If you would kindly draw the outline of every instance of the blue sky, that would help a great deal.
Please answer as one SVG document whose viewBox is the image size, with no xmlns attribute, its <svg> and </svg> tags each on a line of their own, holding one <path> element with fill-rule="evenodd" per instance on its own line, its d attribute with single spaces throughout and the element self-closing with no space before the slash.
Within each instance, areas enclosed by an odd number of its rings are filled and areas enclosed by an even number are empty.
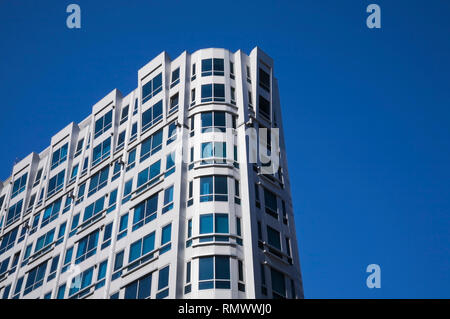
<svg viewBox="0 0 450 319">
<path fill-rule="evenodd" d="M 118 1 L 56 0 L 46 1 L 0 1 L 0 36 L 2 43 L 0 54 L 0 93 L 2 97 L 0 123 L 0 180 L 9 177 L 14 159 L 21 159 L 33 151 L 40 152 L 49 144 L 51 136 L 72 121 L 79 122 L 90 113 L 91 106 L 115 87 L 126 94 L 137 86 L 137 70 L 163 50 L 175 57 L 185 50 L 192 52 L 203 47 L 221 47 L 248 52 L 257 45 L 273 57 L 279 83 L 305 294 L 306 298 L 450 298 L 450 80 L 450 21 L 448 17 L 450 2 L 444 0 L 390 1 L 313 0 L 291 1 Z M 66 28 L 66 6 L 71 3 L 80 4 L 82 12 L 82 27 L 79 31 Z M 366 8 L 372 2 L 381 6 L 382 29 L 370 30 L 365 26 Z M 381 265 L 381 289 L 370 290 L 365 286 L 367 264 Z"/>
</svg>

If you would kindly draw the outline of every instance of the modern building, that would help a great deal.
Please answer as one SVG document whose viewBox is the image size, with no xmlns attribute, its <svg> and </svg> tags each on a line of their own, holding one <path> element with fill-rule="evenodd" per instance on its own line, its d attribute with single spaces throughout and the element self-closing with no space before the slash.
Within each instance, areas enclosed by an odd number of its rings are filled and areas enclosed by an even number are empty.
<svg viewBox="0 0 450 319">
<path fill-rule="evenodd" d="M 248 56 L 240 51 L 210 48 L 182 54 L 172 61 L 165 51 L 139 70 L 137 88 L 125 97 L 115 89 L 94 105 L 91 114 L 79 124 L 72 123 L 53 136 L 49 147 L 40 153 L 32 153 L 14 165 L 11 177 L 0 185 L 0 298 L 296 298 L 303 298 L 303 291 L 284 141 L 277 81 L 273 76 L 273 60 L 257 47 Z M 265 157 L 253 155 L 266 144 L 269 151 Z M 275 128 L 267 131 L 259 128 Z"/>
</svg>

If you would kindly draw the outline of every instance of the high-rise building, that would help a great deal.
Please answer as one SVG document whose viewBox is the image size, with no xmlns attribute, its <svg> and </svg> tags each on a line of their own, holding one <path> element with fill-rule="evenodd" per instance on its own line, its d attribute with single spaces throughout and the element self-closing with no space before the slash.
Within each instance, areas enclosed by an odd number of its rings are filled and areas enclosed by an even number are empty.
<svg viewBox="0 0 450 319">
<path fill-rule="evenodd" d="M 115 89 L 94 105 L 91 114 L 79 124 L 71 123 L 51 138 L 50 146 L 40 153 L 32 153 L 14 165 L 11 177 L 0 185 L 0 298 L 303 298 L 303 292 L 283 133 L 277 80 L 273 76 L 273 60 L 257 47 L 248 56 L 240 51 L 233 53 L 224 49 L 208 48 L 190 54 L 185 52 L 172 61 L 165 51 L 139 70 L 137 89 L 125 96 Z"/>
</svg>

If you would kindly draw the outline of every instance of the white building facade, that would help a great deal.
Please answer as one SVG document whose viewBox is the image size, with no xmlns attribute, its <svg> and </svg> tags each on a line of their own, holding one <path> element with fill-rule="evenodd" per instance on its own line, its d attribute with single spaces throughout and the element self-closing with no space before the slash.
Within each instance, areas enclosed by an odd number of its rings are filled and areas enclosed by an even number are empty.
<svg viewBox="0 0 450 319">
<path fill-rule="evenodd" d="M 182 54 L 172 61 L 165 51 L 138 71 L 138 88 L 125 96 L 115 89 L 93 106 L 91 115 L 78 124 L 72 123 L 52 137 L 50 146 L 39 154 L 33 153 L 14 165 L 11 177 L 0 185 L 0 298 L 10 299 L 29 298 L 53 299 L 74 298 L 304 298 L 283 132 L 277 80 L 273 76 L 273 60 L 257 47 L 248 56 L 240 51 L 210 48 Z M 258 155 L 266 146 L 269 150 L 268 156 Z"/>
</svg>

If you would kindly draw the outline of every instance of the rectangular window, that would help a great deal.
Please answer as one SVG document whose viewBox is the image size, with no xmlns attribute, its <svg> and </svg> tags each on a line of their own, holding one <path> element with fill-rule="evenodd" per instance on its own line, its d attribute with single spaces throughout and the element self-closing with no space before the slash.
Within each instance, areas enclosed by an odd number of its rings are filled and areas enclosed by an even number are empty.
<svg viewBox="0 0 450 319">
<path fill-rule="evenodd" d="M 13 205 L 9 208 L 6 220 L 6 224 L 5 225 L 7 226 L 16 221 L 20 219 L 21 214 L 23 206 L 23 199 L 20 200 L 20 201 Z"/>
<path fill-rule="evenodd" d="M 177 122 L 175 121 L 171 123 L 170 123 L 168 127 L 168 133 L 167 142 L 166 144 L 168 145 L 174 141 L 176 140 L 177 136 Z"/>
<path fill-rule="evenodd" d="M 260 95 L 259 96 L 259 114 L 265 118 L 269 120 L 270 120 L 270 113 L 271 115 L 270 106 L 270 102 L 266 99 Z"/>
<path fill-rule="evenodd" d="M 126 105 L 123 109 L 122 107 L 121 114 L 120 125 L 124 123 L 128 120 L 129 106 L 130 105 Z"/>
<path fill-rule="evenodd" d="M 70 230 L 69 237 L 72 237 L 76 233 L 80 218 L 80 213 L 76 213 L 72 218 L 72 221 Z"/>
<path fill-rule="evenodd" d="M 169 265 L 164 268 L 159 270 L 158 281 L 158 292 L 156 295 L 156 299 L 162 299 L 167 297 L 169 293 L 168 283 L 169 279 Z"/>
<path fill-rule="evenodd" d="M 206 176 L 200 178 L 200 202 L 215 201 L 228 201 L 228 195 L 227 176 L 216 175 L 214 176 Z"/>
<path fill-rule="evenodd" d="M 213 214 L 200 214 L 200 235 L 216 233 L 214 234 L 229 234 L 229 227 L 228 214 L 217 213 Z M 200 238 L 200 242 L 206 242 L 214 240 L 217 241 L 227 241 L 229 240 L 228 236 L 203 236 Z"/>
<path fill-rule="evenodd" d="M 243 243 L 242 238 L 241 222 L 241 218 L 237 217 L 236 218 L 236 235 L 239 237 L 235 239 L 237 244 L 242 246 Z"/>
<path fill-rule="evenodd" d="M 135 167 L 136 157 L 136 152 L 137 148 L 136 148 L 130 151 L 129 150 L 127 162 L 126 171 L 128 171 Z"/>
<path fill-rule="evenodd" d="M 94 139 L 98 138 L 100 136 L 105 132 L 109 130 L 112 126 L 112 110 L 110 110 L 110 111 L 100 118 L 96 120 L 95 124 L 95 128 Z"/>
<path fill-rule="evenodd" d="M 226 164 L 226 142 L 208 142 L 206 143 L 202 143 L 201 150 L 202 161 L 201 163 L 202 165 L 209 164 Z"/>
<path fill-rule="evenodd" d="M 37 239 L 35 247 L 34 253 L 36 253 L 45 248 L 53 242 L 54 237 L 55 229 L 52 229 L 52 230 L 43 235 Z"/>
<path fill-rule="evenodd" d="M 213 59 L 203 59 L 202 62 L 202 76 L 209 76 L 213 75 L 222 76 L 224 75 L 224 59 L 215 58 Z"/>
<path fill-rule="evenodd" d="M 186 283 L 184 291 L 185 295 L 186 294 L 191 292 L 191 263 L 189 260 L 186 265 Z"/>
<path fill-rule="evenodd" d="M 47 197 L 51 196 L 52 195 L 63 188 L 65 175 L 65 170 L 63 170 L 49 180 L 48 184 L 47 193 Z"/>
<path fill-rule="evenodd" d="M 135 101 L 133 111 L 133 116 L 137 114 L 138 112 L 138 107 L 139 101 L 138 103 L 138 98 L 136 98 Z"/>
<path fill-rule="evenodd" d="M 157 75 L 151 80 L 142 86 L 142 104 L 143 104 L 157 94 L 162 91 L 162 73 L 160 73 Z"/>
<path fill-rule="evenodd" d="M 214 83 L 216 84 L 205 84 L 201 86 L 201 102 L 209 102 L 213 101 L 218 102 L 224 102 L 225 100 L 225 89 L 224 84 L 220 84 Z"/>
<path fill-rule="evenodd" d="M 75 264 L 78 264 L 92 256 L 96 253 L 98 241 L 99 232 L 98 230 L 86 236 L 78 242 L 78 245 L 76 257 Z"/>
<path fill-rule="evenodd" d="M 84 183 L 80 185 L 78 189 L 77 200 L 76 199 L 75 206 L 83 201 L 86 187 L 86 182 L 84 182 Z"/>
<path fill-rule="evenodd" d="M 202 131 L 202 133 L 209 132 L 225 132 L 226 130 L 225 112 L 219 111 L 215 111 L 217 112 L 207 112 L 201 113 Z"/>
<path fill-rule="evenodd" d="M 72 171 L 70 176 L 69 183 L 71 183 L 75 181 L 78 173 L 79 164 L 77 164 L 72 167 Z"/>
<path fill-rule="evenodd" d="M 28 173 L 26 173 L 21 176 L 22 177 L 17 178 L 14 182 L 12 191 L 11 195 L 11 199 L 12 199 L 22 192 L 24 191 L 26 186 Z"/>
<path fill-rule="evenodd" d="M 192 81 L 194 81 L 196 78 L 196 65 L 194 62 L 192 65 L 191 80 Z"/>
<path fill-rule="evenodd" d="M 105 196 L 103 196 L 96 201 L 85 208 L 83 218 L 83 223 L 84 223 L 89 220 L 91 224 L 95 219 L 96 221 L 96 217 L 99 217 L 101 212 L 103 211 L 104 207 Z"/>
<path fill-rule="evenodd" d="M 241 291 L 245 292 L 244 275 L 243 266 L 243 262 L 240 260 L 238 260 L 238 290 Z"/>
<path fill-rule="evenodd" d="M 111 139 L 109 136 L 108 138 L 94 148 L 93 153 L 93 159 L 92 166 L 94 166 L 99 163 L 110 155 L 111 145 Z"/>
<path fill-rule="evenodd" d="M 261 283 L 261 291 L 263 295 L 267 295 L 266 278 L 265 272 L 265 268 L 263 264 L 260 264 Z"/>
<path fill-rule="evenodd" d="M 76 150 L 74 155 L 74 159 L 75 158 L 81 154 L 82 152 L 83 145 L 84 141 L 84 138 L 80 139 L 77 143 Z"/>
<path fill-rule="evenodd" d="M 199 257 L 199 290 L 210 289 L 230 289 L 230 256 L 213 256 L 209 257 Z"/>
<path fill-rule="evenodd" d="M 281 251 L 281 245 L 280 236 L 280 232 L 269 226 L 267 226 L 267 232 L 268 244 L 273 247 Z"/>
<path fill-rule="evenodd" d="M 144 112 L 142 114 L 142 128 L 141 132 L 143 133 L 155 124 L 160 120 L 162 119 L 162 114 L 163 104 L 162 100 L 160 100 Z"/>
<path fill-rule="evenodd" d="M 251 76 L 250 67 L 248 66 L 246 66 L 246 70 L 247 80 L 248 83 L 251 83 Z"/>
<path fill-rule="evenodd" d="M 180 69 L 178 66 L 178 68 L 173 71 L 172 70 L 171 79 L 171 83 L 170 88 L 172 88 L 180 82 Z"/>
<path fill-rule="evenodd" d="M 37 266 L 31 270 L 28 274 L 27 281 L 25 286 L 24 295 L 25 295 L 38 288 L 43 284 L 47 266 L 47 261 L 45 261 L 45 262 Z"/>
<path fill-rule="evenodd" d="M 79 285 L 75 284 L 76 280 L 80 280 L 80 278 L 73 278 L 70 287 L 69 291 L 69 295 L 72 298 L 76 297 L 77 298 L 82 297 L 84 294 L 90 292 L 88 291 L 83 291 L 83 290 L 91 285 L 93 275 L 94 267 L 91 267 L 83 272 L 82 274 L 81 272 L 81 284 Z M 81 291 L 80 295 L 75 296 L 73 295 Z"/>
<path fill-rule="evenodd" d="M 137 122 L 136 122 L 132 124 L 132 128 L 130 138 L 130 143 L 134 141 L 137 137 Z"/>
<path fill-rule="evenodd" d="M 174 171 L 175 173 L 175 150 L 174 152 L 167 154 L 166 159 L 166 170 L 165 177 L 166 177 L 170 176 Z"/>
<path fill-rule="evenodd" d="M 114 161 L 113 170 L 111 181 L 112 182 L 118 178 L 120 177 L 121 168 L 121 164 L 119 160 Z"/>
<path fill-rule="evenodd" d="M 173 185 L 164 190 L 164 205 L 162 211 L 163 214 L 169 211 L 173 208 L 173 193 L 174 187 Z"/>
<path fill-rule="evenodd" d="M 143 141 L 141 147 L 140 158 L 140 162 L 141 162 L 148 158 L 152 155 L 161 150 L 162 140 L 162 130 L 160 130 L 155 133 Z"/>
<path fill-rule="evenodd" d="M 195 105 L 196 97 L 196 91 L 194 87 L 191 91 L 191 104 L 190 104 L 191 106 Z"/>
<path fill-rule="evenodd" d="M 81 174 L 81 176 L 85 175 L 87 172 L 89 165 L 89 157 L 85 157 L 83 164 L 83 168 Z"/>
<path fill-rule="evenodd" d="M 151 294 L 151 290 L 152 274 L 150 273 L 129 284 L 125 287 L 125 294 L 124 299 L 149 299 Z"/>
<path fill-rule="evenodd" d="M 126 130 L 123 130 L 123 131 L 119 133 L 119 134 L 117 142 L 116 151 L 117 151 L 121 149 L 124 147 L 125 141 Z"/>
<path fill-rule="evenodd" d="M 122 275 L 122 270 L 124 259 L 124 252 L 123 250 L 115 254 L 113 273 L 111 280 L 113 281 L 118 278 Z"/>
<path fill-rule="evenodd" d="M 277 198 L 275 194 L 268 190 L 264 188 L 264 195 L 265 209 L 266 213 L 273 217 L 277 219 L 278 218 L 277 205 Z"/>
<path fill-rule="evenodd" d="M 248 103 L 250 108 L 253 108 L 253 100 L 251 91 L 248 91 Z"/>
<path fill-rule="evenodd" d="M 186 247 L 190 247 L 192 244 L 192 238 L 191 240 L 192 234 L 192 219 L 189 219 L 187 222 L 187 236 Z"/>
<path fill-rule="evenodd" d="M 155 182 L 156 182 L 156 177 L 160 176 L 161 168 L 161 160 L 158 160 L 158 161 L 154 163 L 147 168 L 138 173 L 138 177 L 137 186 L 139 194 L 141 192 L 150 186 Z"/>
<path fill-rule="evenodd" d="M 73 246 L 71 247 L 66 249 L 64 260 L 63 267 L 61 271 L 61 273 L 63 273 L 67 271 L 71 263 L 73 254 Z"/>
<path fill-rule="evenodd" d="M 44 169 L 40 168 L 37 173 L 34 184 L 33 183 L 33 187 L 37 186 L 40 182 L 42 175 L 43 170 Z"/>
<path fill-rule="evenodd" d="M 105 260 L 99 264 L 97 275 L 97 283 L 95 286 L 95 288 L 96 290 L 102 288 L 105 284 L 105 280 L 107 269 L 107 265 L 108 261 L 106 260 Z"/>
<path fill-rule="evenodd" d="M 55 278 L 58 264 L 59 260 L 59 255 L 58 255 L 54 257 L 53 256 L 52 260 L 48 277 L 47 278 L 47 282 Z"/>
<path fill-rule="evenodd" d="M 168 224 L 162 228 L 161 235 L 161 241 L 160 256 L 171 249 L 171 242 L 170 244 L 171 238 L 171 224 Z"/>
<path fill-rule="evenodd" d="M 127 235 L 128 225 L 128 212 L 120 217 L 119 227 L 119 231 L 117 236 L 117 240 L 119 240 L 126 236 Z"/>
<path fill-rule="evenodd" d="M 234 63 L 230 61 L 230 77 L 231 79 L 235 79 L 234 68 Z"/>
<path fill-rule="evenodd" d="M 269 94 L 270 92 L 270 74 L 264 71 L 263 69 L 259 68 L 259 83 L 260 87 L 267 91 Z"/>
<path fill-rule="evenodd" d="M 124 186 L 123 196 L 122 203 L 123 204 L 129 201 L 131 198 L 133 186 L 133 178 L 132 178 L 126 182 Z"/>
<path fill-rule="evenodd" d="M 231 105 L 232 104 L 236 105 L 236 104 L 235 88 L 234 87 L 230 87 Z"/>
<path fill-rule="evenodd" d="M 53 152 L 52 156 L 51 169 L 52 170 L 61 164 L 67 159 L 68 147 L 68 143 L 65 144 L 65 145 Z"/>
<path fill-rule="evenodd" d="M 158 201 L 158 192 L 149 198 L 137 205 L 134 210 L 133 223 L 132 230 L 134 231 L 138 229 L 144 225 L 155 219 L 157 215 Z"/>
<path fill-rule="evenodd" d="M 153 232 L 148 235 L 136 241 L 130 245 L 130 250 L 128 263 L 132 264 L 127 268 L 130 270 L 151 259 L 154 257 L 154 253 L 148 254 L 153 251 L 154 251 L 155 247 L 155 232 Z M 134 261 L 139 260 L 136 262 Z"/>
<path fill-rule="evenodd" d="M 89 191 L 87 196 L 89 197 L 107 185 L 109 173 L 109 166 L 107 166 L 101 170 L 91 177 L 89 185 Z"/>
<path fill-rule="evenodd" d="M 105 228 L 103 236 L 103 242 L 101 246 L 101 250 L 102 250 L 110 246 L 111 242 L 112 230 L 113 223 L 111 222 L 105 226 Z"/>
<path fill-rule="evenodd" d="M 284 274 L 280 272 L 273 268 L 271 268 L 271 274 L 272 288 L 273 298 L 275 299 L 286 298 L 286 293 L 285 278 Z"/>
<path fill-rule="evenodd" d="M 48 224 L 52 221 L 56 219 L 58 217 L 61 206 L 62 199 L 61 198 L 51 204 L 44 210 L 43 217 L 41 223 L 41 228 Z"/>
<path fill-rule="evenodd" d="M 168 113 L 170 114 L 177 111 L 178 110 L 179 100 L 179 93 L 176 93 L 170 98 L 169 111 Z"/>
<path fill-rule="evenodd" d="M 23 275 L 22 277 L 19 278 L 16 284 L 13 297 L 11 298 L 14 299 L 19 299 L 24 279 Z"/>
</svg>

